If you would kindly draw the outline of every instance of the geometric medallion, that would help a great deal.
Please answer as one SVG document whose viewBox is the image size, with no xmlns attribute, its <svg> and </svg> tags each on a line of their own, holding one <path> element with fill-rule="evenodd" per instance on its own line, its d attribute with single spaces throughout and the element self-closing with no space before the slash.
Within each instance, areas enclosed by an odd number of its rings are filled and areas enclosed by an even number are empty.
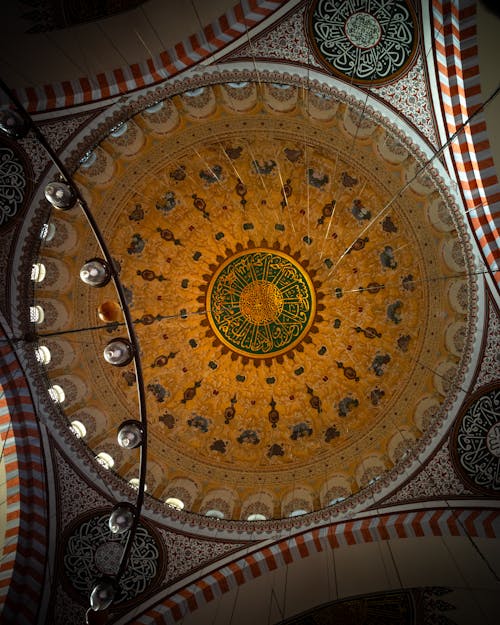
<svg viewBox="0 0 500 625">
<path fill-rule="evenodd" d="M 112 576 L 117 573 L 128 533 L 120 535 L 113 534 L 108 527 L 109 513 L 95 516 L 78 524 L 66 538 L 63 559 L 65 576 L 73 588 L 84 601 L 88 601 L 93 585 L 103 576 Z M 153 534 L 143 525 L 139 524 L 131 550 L 128 563 L 124 573 L 120 580 L 116 599 L 116 603 L 128 601 L 151 588 L 161 568 L 159 543 Z"/>
<path fill-rule="evenodd" d="M 254 358 L 267 358 L 280 355 L 295 347 L 307 334 L 315 318 L 316 298 L 312 282 L 302 266 L 293 258 L 284 252 L 262 248 L 256 248 L 236 253 L 221 264 L 211 278 L 207 293 L 206 307 L 209 323 L 216 336 L 235 353 Z"/>
<path fill-rule="evenodd" d="M 414 56 L 418 39 L 416 17 L 410 2 L 403 0 L 373 0 L 366 4 L 366 9 L 353 2 L 334 2 L 330 0 L 316 0 L 309 12 L 309 35 L 319 61 L 332 72 L 345 79 L 359 83 L 378 83 L 393 79 L 406 70 Z"/>
<path fill-rule="evenodd" d="M 483 394 L 471 404 L 458 423 L 454 433 L 455 449 L 460 471 L 473 486 L 491 494 L 498 495 L 500 491 L 500 388 L 497 387 Z"/>
</svg>

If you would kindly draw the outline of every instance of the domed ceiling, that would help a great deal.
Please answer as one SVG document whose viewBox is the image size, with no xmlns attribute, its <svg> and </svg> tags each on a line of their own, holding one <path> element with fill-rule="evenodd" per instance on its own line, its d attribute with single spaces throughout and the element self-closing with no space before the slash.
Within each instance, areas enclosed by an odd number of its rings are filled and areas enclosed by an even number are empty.
<svg viewBox="0 0 500 625">
<path fill-rule="evenodd" d="M 433 166 L 418 174 L 426 158 L 394 125 L 345 94 L 325 88 L 304 89 L 287 79 L 283 84 L 245 81 L 201 87 L 157 103 L 122 124 L 83 158 L 75 177 L 110 249 L 125 290 L 140 346 L 149 424 L 147 493 L 163 502 L 170 496 L 181 500 L 189 511 L 246 519 L 251 513 L 277 519 L 334 505 L 381 480 L 390 485 L 427 446 L 437 443 L 433 438 L 466 370 L 473 326 L 471 285 L 464 278 L 469 250 L 449 195 Z M 116 368 L 103 361 L 102 352 L 110 338 L 128 335 L 118 308 L 116 325 L 103 324 L 97 311 L 110 321 L 117 298 L 113 284 L 94 290 L 75 279 L 83 262 L 103 255 L 78 209 L 52 215 L 56 235 L 41 249 L 48 276 L 37 286 L 37 302 L 46 312 L 40 332 L 62 331 L 62 335 L 44 340 L 53 355 L 48 370 L 51 381 L 66 390 L 62 407 L 68 422 L 79 420 L 88 431 L 84 440 L 94 455 L 105 450 L 114 458 L 113 470 L 127 481 L 138 476 L 136 452 L 120 450 L 115 443 L 116 427 L 126 418 L 138 418 L 136 375 L 132 365 Z M 65 335 L 67 329 L 100 326 L 104 329 Z"/>
</svg>

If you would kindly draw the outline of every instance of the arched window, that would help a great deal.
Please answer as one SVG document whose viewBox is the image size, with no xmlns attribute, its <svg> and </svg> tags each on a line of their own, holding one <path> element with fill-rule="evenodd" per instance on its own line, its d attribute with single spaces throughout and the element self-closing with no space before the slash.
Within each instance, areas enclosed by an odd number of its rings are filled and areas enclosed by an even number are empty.
<svg viewBox="0 0 500 625">
<path fill-rule="evenodd" d="M 35 349 L 35 356 L 38 362 L 45 365 L 49 364 L 51 360 L 51 353 L 48 347 L 43 345 L 42 345 Z"/>
<path fill-rule="evenodd" d="M 338 497 L 333 499 L 329 501 L 328 506 L 332 506 L 344 500 L 347 497 L 341 496 Z"/>
<path fill-rule="evenodd" d="M 60 385 L 54 384 L 56 385 L 51 386 L 48 390 L 49 395 L 54 402 L 57 403 L 63 403 L 65 399 L 65 393 L 63 389 Z"/>
<path fill-rule="evenodd" d="M 139 486 L 139 478 L 131 478 L 129 481 L 129 485 L 133 488 L 137 490 Z M 147 484 L 145 484 L 145 489 L 143 490 L 147 491 Z"/>
<path fill-rule="evenodd" d="M 188 97 L 196 97 L 204 93 L 205 89 L 205 87 L 200 87 L 184 92 L 184 95 Z"/>
<path fill-rule="evenodd" d="M 175 497 L 170 497 L 166 499 L 165 503 L 170 506 L 177 509 L 182 510 L 185 506 L 184 502 L 180 499 Z"/>
<path fill-rule="evenodd" d="M 157 112 L 162 109 L 164 105 L 163 102 L 157 102 L 157 103 L 145 109 L 144 112 L 148 114 L 153 114 Z"/>
<path fill-rule="evenodd" d="M 289 517 L 295 517 L 307 514 L 308 511 L 303 509 L 295 509 L 297 510 L 293 510 L 289 515 Z"/>
<path fill-rule="evenodd" d="M 85 169 L 87 169 L 91 167 L 97 159 L 97 157 L 94 151 L 88 151 L 80 160 L 80 166 Z"/>
<path fill-rule="evenodd" d="M 223 519 L 224 517 L 224 515 L 222 511 L 215 509 L 209 509 L 205 514 L 206 516 L 214 518 Z"/>
<path fill-rule="evenodd" d="M 43 323 L 44 319 L 44 312 L 43 308 L 39 305 L 34 305 L 36 306 L 30 306 L 30 322 L 39 324 Z"/>
<path fill-rule="evenodd" d="M 110 137 L 117 138 L 125 134 L 128 128 L 128 124 L 125 122 L 121 124 L 120 124 L 113 129 L 110 133 Z"/>
<path fill-rule="evenodd" d="M 31 276 L 31 280 L 35 282 L 39 283 L 43 281 L 46 275 L 46 266 L 42 263 L 35 263 L 32 265 Z"/>
<path fill-rule="evenodd" d="M 256 513 L 251 513 L 247 518 L 248 521 L 261 521 L 266 520 L 266 516 L 262 515 L 264 514 Z"/>
<path fill-rule="evenodd" d="M 81 422 L 77 420 L 73 420 L 70 425 L 70 429 L 77 438 L 83 438 L 85 437 L 87 432 L 86 429 L 85 425 Z"/>
<path fill-rule="evenodd" d="M 115 463 L 114 460 L 111 456 L 111 455 L 105 452 L 101 452 L 96 455 L 96 460 L 106 469 L 112 469 Z"/>
<path fill-rule="evenodd" d="M 247 81 L 242 81 L 238 82 L 231 82 L 227 83 L 230 88 L 237 89 L 241 89 L 245 88 L 248 84 L 251 84 Z"/>
<path fill-rule="evenodd" d="M 44 223 L 40 231 L 40 239 L 48 242 L 49 241 L 54 237 L 56 230 L 56 226 L 52 223 Z"/>
</svg>

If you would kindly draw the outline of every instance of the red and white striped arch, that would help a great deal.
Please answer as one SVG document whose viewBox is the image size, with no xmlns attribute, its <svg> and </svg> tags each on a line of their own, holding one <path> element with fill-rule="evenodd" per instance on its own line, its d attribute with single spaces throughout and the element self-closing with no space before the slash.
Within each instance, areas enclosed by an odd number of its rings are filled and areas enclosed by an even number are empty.
<svg viewBox="0 0 500 625">
<path fill-rule="evenodd" d="M 469 510 L 431 509 L 382 515 L 320 527 L 258 550 L 239 559 L 190 584 L 134 620 L 136 625 L 172 625 L 182 619 L 183 615 L 200 607 L 234 588 L 283 566 L 296 562 L 313 554 L 331 549 L 395 539 L 441 536 L 464 536 L 488 538 L 498 538 L 500 534 L 500 510 Z"/>
<path fill-rule="evenodd" d="M 0 622 L 32 625 L 37 622 L 40 602 L 42 602 L 47 544 L 47 508 L 46 481 L 39 429 L 25 376 L 17 358 L 0 326 L 0 447 L 4 455 L 6 475 L 6 531 L 2 557 L 0 561 Z"/>
<path fill-rule="evenodd" d="M 153 85 L 172 77 L 216 53 L 246 33 L 248 29 L 257 25 L 285 4 L 289 0 L 241 0 L 238 4 L 204 28 L 202 32 L 196 33 L 157 55 L 142 62 L 101 73 L 93 77 L 85 77 L 46 85 L 42 87 L 29 87 L 15 92 L 30 113 L 40 113 L 73 106 L 88 104 Z"/>
<path fill-rule="evenodd" d="M 476 0 L 432 0 L 432 6 L 437 78 L 448 138 L 471 116 L 484 101 L 481 93 L 476 26 Z M 500 268 L 500 187 L 490 149 L 484 116 L 480 112 L 451 144 L 457 177 L 460 183 L 469 218 L 488 266 L 492 268 Z M 500 272 L 493 275 L 500 285 Z"/>
</svg>

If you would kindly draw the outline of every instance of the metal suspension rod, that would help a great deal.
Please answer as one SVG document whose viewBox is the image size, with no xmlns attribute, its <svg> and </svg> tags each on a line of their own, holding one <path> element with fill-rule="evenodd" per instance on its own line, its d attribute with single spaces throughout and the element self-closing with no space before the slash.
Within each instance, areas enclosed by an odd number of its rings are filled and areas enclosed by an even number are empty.
<svg viewBox="0 0 500 625">
<path fill-rule="evenodd" d="M 50 157 L 53 163 L 67 184 L 71 187 L 100 247 L 105 259 L 108 264 L 118 295 L 123 312 L 130 340 L 133 346 L 139 404 L 139 416 L 142 428 L 143 438 L 140 450 L 139 483 L 137 493 L 134 518 L 127 537 L 116 576 L 118 583 L 126 568 L 137 529 L 144 500 L 147 463 L 147 421 L 146 400 L 139 345 L 132 318 L 126 299 L 125 293 L 104 238 L 82 194 L 74 182 L 70 173 L 44 135 L 37 126 L 16 95 L 0 77 L 0 87 L 14 105 L 29 129 L 33 131 L 37 139 Z"/>
</svg>

